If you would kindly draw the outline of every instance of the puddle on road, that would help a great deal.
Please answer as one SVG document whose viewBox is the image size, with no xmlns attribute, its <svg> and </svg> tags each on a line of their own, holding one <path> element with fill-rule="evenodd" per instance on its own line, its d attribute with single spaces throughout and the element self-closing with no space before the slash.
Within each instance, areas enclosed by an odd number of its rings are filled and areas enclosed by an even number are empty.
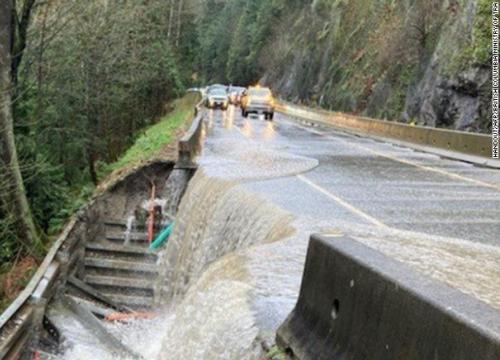
<svg viewBox="0 0 500 360">
<path fill-rule="evenodd" d="M 209 177 L 219 178 L 230 181 L 237 180 L 241 182 L 267 179 L 294 175 L 308 171 L 318 166 L 318 160 L 289 153 L 260 139 L 272 139 L 275 132 L 275 125 L 270 122 L 264 122 L 252 124 L 250 120 L 244 119 L 240 129 L 242 133 L 249 132 L 248 136 L 244 136 L 240 133 L 235 131 L 218 131 L 214 137 L 207 139 L 205 147 L 205 155 L 199 159 L 199 163 Z M 256 141 L 250 133 L 255 132 L 259 134 Z"/>
</svg>

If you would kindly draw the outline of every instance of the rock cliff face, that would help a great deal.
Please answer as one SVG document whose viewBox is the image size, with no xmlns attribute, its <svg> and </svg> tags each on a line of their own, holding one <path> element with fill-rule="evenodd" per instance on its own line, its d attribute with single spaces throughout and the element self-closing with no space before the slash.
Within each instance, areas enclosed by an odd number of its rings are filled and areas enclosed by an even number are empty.
<svg viewBox="0 0 500 360">
<path fill-rule="evenodd" d="M 490 31 L 490 2 L 482 0 L 404 0 L 400 1 L 338 0 L 314 0 L 306 5 L 296 6 L 290 11 L 283 11 L 279 21 L 273 25 L 272 37 L 262 49 L 260 56 L 260 65 L 264 72 L 262 81 L 270 85 L 282 96 L 295 101 L 318 105 L 327 108 L 375 117 L 468 131 L 488 132 L 491 127 L 490 114 L 491 58 Z"/>
<path fill-rule="evenodd" d="M 482 34 L 478 29 L 480 21 L 488 22 L 489 9 L 476 1 L 468 1 L 441 32 L 439 42 L 422 78 L 418 79 L 415 87 L 407 94 L 405 110 L 402 119 L 418 118 L 420 122 L 431 126 L 448 127 L 460 130 L 480 131 L 484 132 L 490 130 L 491 126 L 490 120 L 491 75 L 491 68 L 489 64 L 489 56 L 483 55 L 484 59 L 479 58 L 479 51 L 478 46 L 485 46 L 484 41 L 488 34 Z"/>
</svg>

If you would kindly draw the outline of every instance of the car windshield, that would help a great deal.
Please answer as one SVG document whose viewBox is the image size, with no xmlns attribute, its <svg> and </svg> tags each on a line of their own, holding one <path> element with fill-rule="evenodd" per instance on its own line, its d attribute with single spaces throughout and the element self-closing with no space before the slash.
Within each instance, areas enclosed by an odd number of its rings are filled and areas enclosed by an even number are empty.
<svg viewBox="0 0 500 360">
<path fill-rule="evenodd" d="M 210 91 L 210 95 L 219 96 L 226 96 L 227 94 L 225 90 L 223 89 L 214 89 Z"/>
<path fill-rule="evenodd" d="M 255 89 L 250 89 L 248 94 L 252 96 L 263 97 L 271 95 L 271 91 L 269 89 L 265 88 L 257 88 Z"/>
</svg>

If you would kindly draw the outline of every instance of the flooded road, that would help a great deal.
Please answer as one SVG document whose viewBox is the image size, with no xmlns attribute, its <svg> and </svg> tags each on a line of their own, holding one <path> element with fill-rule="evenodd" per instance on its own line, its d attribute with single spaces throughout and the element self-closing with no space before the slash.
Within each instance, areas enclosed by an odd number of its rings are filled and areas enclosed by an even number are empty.
<svg viewBox="0 0 500 360">
<path fill-rule="evenodd" d="M 180 228 L 165 251 L 169 272 L 166 276 L 167 299 L 176 299 L 170 319 L 176 326 L 166 331 L 160 358 L 167 359 L 170 355 L 195 359 L 252 359 L 259 356 L 259 341 L 273 342 L 275 330 L 294 306 L 299 288 L 309 235 L 314 232 L 344 233 L 412 266 L 416 269 L 500 308 L 499 279 L 500 249 L 496 247 L 500 228 L 500 173 L 410 150 L 329 130 L 305 129 L 279 114 L 275 123 L 258 118 L 242 119 L 236 109 L 225 112 L 210 112 L 208 118 L 208 136 L 198 172 L 187 191 L 179 216 L 190 213 L 189 230 Z"/>
<path fill-rule="evenodd" d="M 163 274 L 159 277 L 163 303 L 156 309 L 158 317 L 125 325 L 109 324 L 110 329 L 130 348 L 148 359 L 264 359 L 263 342 L 272 344 L 275 330 L 293 308 L 298 294 L 309 236 L 313 232 L 345 234 L 411 266 L 422 273 L 447 283 L 500 309 L 500 172 L 474 166 L 364 138 L 360 138 L 329 129 L 305 128 L 278 113 L 273 123 L 259 118 L 242 119 L 238 109 L 230 108 L 227 112 L 213 111 L 207 115 L 207 137 L 204 152 L 199 160 L 200 168 L 190 183 L 180 206 L 174 235 L 161 254 Z M 78 359 L 78 349 L 72 349 L 73 359 Z"/>
</svg>

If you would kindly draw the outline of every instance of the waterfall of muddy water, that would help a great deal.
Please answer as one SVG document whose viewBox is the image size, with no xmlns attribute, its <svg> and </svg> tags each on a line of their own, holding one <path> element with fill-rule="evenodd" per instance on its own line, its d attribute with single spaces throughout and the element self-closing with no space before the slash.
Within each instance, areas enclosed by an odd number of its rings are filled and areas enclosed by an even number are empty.
<svg viewBox="0 0 500 360">
<path fill-rule="evenodd" d="M 271 203 L 265 201 L 251 193 L 245 192 L 236 186 L 236 182 L 206 176 L 201 168 L 191 181 L 185 197 L 181 205 L 175 230 L 172 239 L 162 253 L 161 261 L 163 265 L 161 269 L 166 272 L 160 278 L 163 286 L 164 302 L 170 302 L 171 298 L 184 294 L 192 282 L 197 280 L 209 264 L 227 254 L 254 244 L 272 242 L 280 239 L 291 232 L 288 225 L 291 221 L 290 215 Z"/>
<path fill-rule="evenodd" d="M 162 208 L 162 212 L 165 208 L 167 203 L 167 200 L 159 198 L 155 198 L 154 200 L 147 199 L 143 201 L 141 205 L 142 209 L 146 211 L 150 211 L 151 207 L 159 206 Z"/>
<path fill-rule="evenodd" d="M 184 191 L 189 180 L 190 175 L 190 171 L 185 169 L 174 169 L 170 174 L 166 182 L 166 184 L 163 197 L 167 199 L 164 207 L 163 212 L 171 216 L 175 216 L 177 212 L 180 201 Z"/>
<path fill-rule="evenodd" d="M 128 245 L 130 244 L 130 240 L 131 232 L 134 231 L 135 225 L 135 221 L 136 219 L 134 215 L 132 215 L 127 218 L 126 227 L 125 231 L 124 232 L 124 242 L 127 246 Z"/>
</svg>

